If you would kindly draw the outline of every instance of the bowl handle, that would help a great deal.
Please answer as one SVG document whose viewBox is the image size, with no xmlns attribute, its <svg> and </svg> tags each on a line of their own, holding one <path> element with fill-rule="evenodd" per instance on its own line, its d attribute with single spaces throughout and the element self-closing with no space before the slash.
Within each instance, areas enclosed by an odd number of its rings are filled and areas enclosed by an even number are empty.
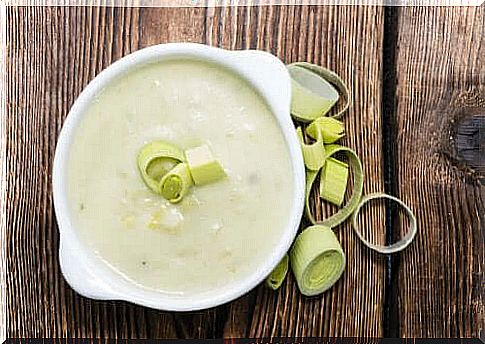
<svg viewBox="0 0 485 344">
<path fill-rule="evenodd" d="M 83 250 L 79 247 L 73 247 L 68 241 L 61 238 L 59 253 L 60 264 L 61 270 L 67 283 L 77 292 L 83 296 L 94 299 L 103 300 L 114 300 L 119 298 L 116 292 L 100 277 L 100 273 L 95 271 L 100 268 L 95 266 L 89 257 L 84 256 Z"/>
</svg>

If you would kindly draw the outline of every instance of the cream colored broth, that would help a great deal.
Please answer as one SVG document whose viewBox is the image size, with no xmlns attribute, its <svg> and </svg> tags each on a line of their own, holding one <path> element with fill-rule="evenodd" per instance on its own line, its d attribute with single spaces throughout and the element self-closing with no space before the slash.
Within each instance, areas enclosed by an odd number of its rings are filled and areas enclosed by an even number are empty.
<svg viewBox="0 0 485 344">
<path fill-rule="evenodd" d="M 286 144 L 276 121 L 264 101 L 249 84 L 229 71 L 216 66 L 199 62 L 182 60 L 159 63 L 143 67 L 120 78 L 102 91 L 88 109 L 75 136 L 70 152 L 69 171 L 69 195 L 76 228 L 80 235 L 106 263 L 129 280 L 144 287 L 168 293 L 185 294 L 201 293 L 245 278 L 255 270 L 270 253 L 279 240 L 288 220 L 292 191 L 292 171 Z M 227 176 L 224 180 L 201 187 L 194 187 L 181 203 L 173 205 L 149 190 L 142 181 L 136 163 L 137 152 L 147 142 L 160 139 L 170 141 L 184 149 L 207 143 L 226 171 Z"/>
</svg>

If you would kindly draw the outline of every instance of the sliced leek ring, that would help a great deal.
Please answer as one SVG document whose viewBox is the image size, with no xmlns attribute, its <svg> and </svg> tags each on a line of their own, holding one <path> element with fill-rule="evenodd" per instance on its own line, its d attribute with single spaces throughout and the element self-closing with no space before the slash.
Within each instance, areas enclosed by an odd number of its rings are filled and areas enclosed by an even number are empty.
<svg viewBox="0 0 485 344">
<path fill-rule="evenodd" d="M 290 252 L 291 266 L 301 293 L 307 296 L 313 296 L 321 293 L 331 288 L 341 276 L 344 270 L 346 262 L 345 255 L 338 240 L 330 227 L 317 225 L 308 227 L 299 234 Z"/>
<path fill-rule="evenodd" d="M 348 110 L 350 103 L 350 94 L 347 86 L 338 74 L 328 69 L 312 63 L 304 62 L 298 62 L 287 65 L 287 67 L 292 77 L 292 114 L 295 119 L 305 122 L 309 122 L 314 120 L 319 117 L 324 116 L 339 99 L 335 94 L 339 95 L 344 97 L 344 104 L 338 113 L 329 117 L 340 118 Z M 311 74 L 301 72 L 302 68 L 307 71 L 313 73 L 313 76 L 308 76 Z M 324 79 L 324 83 L 320 82 Z"/>
<path fill-rule="evenodd" d="M 319 75 L 305 68 L 295 65 L 289 65 L 288 67 L 292 80 L 292 95 L 291 112 L 294 117 L 299 120 L 305 122 L 311 121 L 326 114 L 335 104 L 339 98 L 339 94 L 332 85 Z"/>
<path fill-rule="evenodd" d="M 354 231 L 365 246 L 377 252 L 384 254 L 392 254 L 403 250 L 412 243 L 417 233 L 417 221 L 413 212 L 404 202 L 397 198 L 383 193 L 375 193 L 364 196 L 361 200 L 352 216 L 352 226 Z M 389 199 L 399 204 L 405 211 L 410 220 L 410 228 L 404 236 L 398 241 L 390 245 L 383 246 L 370 243 L 362 234 L 357 222 L 358 215 L 362 207 L 371 200 L 377 199 L 384 198 Z"/>
<path fill-rule="evenodd" d="M 180 162 L 185 161 L 185 156 L 183 150 L 168 142 L 159 140 L 150 142 L 144 145 L 139 152 L 137 159 L 137 165 L 143 180 L 148 187 L 154 192 L 159 193 L 159 183 L 162 177 L 170 170 Z"/>
<path fill-rule="evenodd" d="M 306 176 L 306 191 L 305 214 L 312 224 L 317 225 L 324 225 L 332 228 L 344 222 L 354 211 L 357 207 L 361 198 L 363 189 L 363 177 L 364 179 L 362 164 L 359 158 L 355 152 L 349 148 L 333 144 L 325 146 L 327 159 L 338 152 L 345 152 L 349 159 L 349 164 L 353 172 L 353 181 L 354 181 L 352 194 L 347 204 L 336 213 L 322 221 L 317 221 L 314 217 L 311 211 L 309 197 L 314 183 L 318 174 L 318 171 L 307 171 Z"/>
<path fill-rule="evenodd" d="M 172 203 L 176 203 L 182 200 L 182 199 L 188 192 L 190 188 L 194 183 L 191 176 L 189 169 L 186 163 L 179 163 L 171 170 L 164 175 L 160 181 L 159 186 L 159 193 L 165 198 Z"/>
</svg>

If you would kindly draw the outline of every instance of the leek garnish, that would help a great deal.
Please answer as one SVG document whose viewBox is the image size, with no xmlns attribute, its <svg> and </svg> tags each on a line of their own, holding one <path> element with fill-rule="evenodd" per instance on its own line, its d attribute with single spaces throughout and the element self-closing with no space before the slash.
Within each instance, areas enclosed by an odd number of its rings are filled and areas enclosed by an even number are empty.
<svg viewBox="0 0 485 344">
<path fill-rule="evenodd" d="M 320 186 L 319 190 L 321 198 L 330 202 L 338 206 L 342 205 L 347 187 L 348 177 L 349 173 L 348 164 L 334 158 L 328 158 L 325 163 L 321 171 L 320 178 Z"/>
<path fill-rule="evenodd" d="M 292 97 L 291 110 L 292 114 L 295 118 L 305 122 L 311 121 L 327 113 L 339 99 L 339 94 L 332 85 L 323 78 L 315 73 L 304 68 L 298 65 L 289 65 L 288 69 L 292 78 Z"/>
<path fill-rule="evenodd" d="M 383 193 L 375 193 L 364 196 L 356 208 L 352 218 L 352 224 L 354 231 L 360 239 L 364 245 L 373 250 L 383 254 L 389 254 L 401 251 L 407 247 L 413 240 L 417 232 L 417 221 L 415 216 L 412 211 L 404 202 L 397 198 Z M 368 241 L 361 232 L 357 222 L 358 215 L 362 207 L 371 200 L 379 199 L 382 198 L 386 198 L 398 203 L 405 211 L 410 220 L 410 230 L 398 241 L 390 245 L 383 246 L 374 244 Z"/>
<path fill-rule="evenodd" d="M 196 185 L 202 185 L 214 182 L 225 177 L 225 173 L 220 163 L 214 157 L 210 149 L 206 144 L 201 146 L 187 150 L 185 153 L 187 161 L 193 180 Z"/>
<path fill-rule="evenodd" d="M 330 288 L 340 277 L 344 271 L 346 259 L 342 249 L 338 240 L 330 227 L 317 225 L 309 227 L 302 231 L 296 239 L 290 252 L 291 265 L 299 288 L 302 294 L 309 296 L 320 294 Z"/>
<path fill-rule="evenodd" d="M 137 164 L 143 180 L 148 187 L 154 192 L 159 193 L 159 183 L 162 177 L 177 164 L 185 160 L 184 152 L 173 144 L 163 141 L 152 141 L 141 148 L 137 158 Z"/>
<path fill-rule="evenodd" d="M 303 136 L 300 126 L 297 130 L 297 135 L 300 141 L 303 156 L 305 165 L 309 170 L 313 171 L 317 171 L 321 169 L 325 162 L 325 150 L 323 146 L 323 143 L 320 136 L 313 144 L 305 144 Z"/>
<path fill-rule="evenodd" d="M 151 190 L 165 198 L 172 203 L 177 203 L 186 195 L 193 184 L 202 185 L 216 181 L 224 177 L 225 173 L 221 165 L 213 156 L 208 146 L 204 145 L 184 151 L 172 144 L 164 141 L 153 141 L 143 146 L 140 151 L 137 158 L 138 168 L 144 182 Z"/>
<path fill-rule="evenodd" d="M 311 212 L 309 198 L 312 187 L 319 172 L 311 171 L 307 171 L 306 192 L 305 214 L 312 224 L 317 224 L 332 227 L 332 228 L 344 222 L 353 212 L 356 208 L 362 195 L 363 187 L 363 170 L 361 162 L 359 158 L 354 151 L 349 148 L 339 145 L 333 144 L 331 145 L 326 145 L 325 147 L 327 159 L 338 152 L 343 152 L 347 154 L 349 160 L 349 164 L 353 172 L 353 192 L 347 204 L 336 213 L 328 218 L 318 222 L 313 216 Z M 324 183 L 322 187 L 326 187 Z"/>
<path fill-rule="evenodd" d="M 340 76 L 330 70 L 315 64 L 304 62 L 297 62 L 287 65 L 288 69 L 292 78 L 292 115 L 297 119 L 304 122 L 309 122 L 327 114 L 330 109 L 337 102 L 334 95 L 334 91 L 345 98 L 345 102 L 341 109 L 335 115 L 329 116 L 335 118 L 339 118 L 348 110 L 350 103 L 350 97 L 348 88 Z M 301 71 L 301 68 L 314 74 L 310 78 L 308 73 L 300 73 L 295 80 L 292 74 L 292 70 Z M 323 97 L 329 102 L 334 101 L 331 107 L 327 108 L 326 103 L 322 101 L 318 101 L 318 97 Z M 318 85 L 313 84 L 324 79 L 325 84 Z M 300 87 L 306 89 L 306 92 L 301 92 Z M 333 89 L 328 89 L 329 83 Z M 315 79 L 315 75 L 319 77 Z M 305 76 L 299 76 L 302 74 Z"/>
<path fill-rule="evenodd" d="M 266 279 L 266 285 L 271 289 L 275 290 L 279 288 L 283 282 L 287 274 L 289 262 L 289 258 L 287 253 L 272 272 Z"/>
<path fill-rule="evenodd" d="M 176 203 L 182 200 L 183 197 L 188 193 L 189 189 L 193 184 L 193 181 L 188 167 L 186 163 L 179 163 L 171 170 L 164 175 L 161 180 L 159 185 L 161 195 L 172 203 Z"/>
<path fill-rule="evenodd" d="M 328 117 L 320 117 L 307 126 L 306 132 L 309 136 L 315 139 L 321 136 L 321 140 L 326 144 L 330 144 L 335 142 L 344 136 L 344 123 L 334 118 Z"/>
</svg>

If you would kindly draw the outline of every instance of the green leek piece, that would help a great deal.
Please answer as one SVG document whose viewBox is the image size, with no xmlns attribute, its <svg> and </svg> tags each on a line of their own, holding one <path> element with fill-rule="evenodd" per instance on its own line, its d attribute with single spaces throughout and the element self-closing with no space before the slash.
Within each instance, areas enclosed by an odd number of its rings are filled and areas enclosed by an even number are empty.
<svg viewBox="0 0 485 344">
<path fill-rule="evenodd" d="M 305 165 L 308 169 L 314 171 L 318 171 L 324 165 L 325 161 L 325 149 L 323 144 L 321 140 L 318 140 L 312 144 L 305 144 L 302 132 L 301 127 L 297 127 L 297 135 L 300 141 L 303 156 Z"/>
<path fill-rule="evenodd" d="M 301 293 L 307 296 L 313 296 L 321 293 L 329 289 L 341 276 L 345 268 L 346 258 L 338 240 L 333 232 L 328 226 L 309 226 L 299 234 L 294 243 L 290 253 L 291 266 Z"/>
<path fill-rule="evenodd" d="M 148 187 L 154 192 L 159 193 L 159 182 L 162 177 L 178 163 L 185 160 L 184 152 L 172 144 L 164 141 L 153 141 L 143 146 L 139 152 L 137 159 L 137 164 L 143 180 Z"/>
<path fill-rule="evenodd" d="M 329 117 L 339 118 L 346 112 L 349 107 L 350 101 L 350 96 L 348 88 L 339 75 L 330 70 L 315 64 L 313 64 L 306 62 L 296 62 L 287 66 L 290 72 L 296 68 L 305 69 L 320 77 L 321 79 L 311 78 L 312 85 L 307 85 L 308 81 L 303 79 L 304 86 L 309 87 L 312 89 L 320 89 L 320 95 L 333 94 L 328 89 L 328 93 L 321 92 L 326 89 L 325 86 L 319 85 L 321 86 L 314 85 L 313 82 L 323 79 L 337 89 L 339 95 L 345 98 L 345 103 L 338 113 Z M 292 104 L 292 115 L 297 119 L 305 122 L 309 122 L 319 117 L 324 115 L 324 113 L 317 114 L 314 109 L 322 105 L 315 106 L 313 105 L 316 98 L 310 94 L 310 97 L 307 92 L 302 92 L 299 87 L 293 88 L 292 102 L 294 99 L 296 104 Z M 292 82 L 292 86 L 298 83 Z M 310 103 L 305 106 L 304 102 Z M 326 97 L 333 99 L 332 97 Z"/>
<path fill-rule="evenodd" d="M 190 171 L 195 184 L 198 185 L 204 185 L 216 181 L 225 177 L 225 171 L 221 165 L 214 157 L 210 149 L 206 144 L 201 146 L 187 150 L 185 154 Z"/>
<path fill-rule="evenodd" d="M 159 189 L 159 193 L 166 199 L 172 203 L 176 203 L 182 200 L 183 197 L 188 193 L 189 189 L 193 184 L 193 181 L 188 167 L 186 163 L 179 163 L 171 170 L 164 175 L 160 181 Z"/>
<path fill-rule="evenodd" d="M 383 254 L 389 254 L 401 251 L 407 247 L 413 240 L 417 232 L 417 221 L 413 212 L 404 202 L 397 198 L 383 193 L 373 193 L 375 194 L 370 194 L 363 197 L 354 212 L 352 218 L 352 225 L 355 232 L 364 245 L 373 250 Z M 386 198 L 396 202 L 404 208 L 410 220 L 410 229 L 399 241 L 387 246 L 376 245 L 371 243 L 365 239 L 360 230 L 357 223 L 357 220 L 360 210 L 368 201 L 380 198 Z"/>
<path fill-rule="evenodd" d="M 354 185 L 352 194 L 347 204 L 336 213 L 323 221 L 316 221 L 311 212 L 309 198 L 312 187 L 317 177 L 318 171 L 307 171 L 306 176 L 306 192 L 305 213 L 310 222 L 315 225 L 324 225 L 332 228 L 340 224 L 348 218 L 354 211 L 358 205 L 362 195 L 363 187 L 363 170 L 361 161 L 354 151 L 348 148 L 338 145 L 333 144 L 325 146 L 327 159 L 338 152 L 345 152 L 349 159 L 349 163 L 353 173 L 353 185 Z"/>
<path fill-rule="evenodd" d="M 347 187 L 348 177 L 349 173 L 348 164 L 334 158 L 328 158 L 325 162 L 320 175 L 320 197 L 338 206 L 342 205 Z"/>
<path fill-rule="evenodd" d="M 277 290 L 282 284 L 286 276 L 288 271 L 289 259 L 288 254 L 285 254 L 285 255 L 268 277 L 267 276 L 266 283 L 267 287 L 268 287 L 273 290 Z"/>
<path fill-rule="evenodd" d="M 344 136 L 344 123 L 334 118 L 328 117 L 320 117 L 315 120 L 307 127 L 306 132 L 309 136 L 315 139 L 318 137 L 321 137 L 323 142 L 326 144 L 334 143 L 335 142 Z"/>
<path fill-rule="evenodd" d="M 339 98 L 339 94 L 332 85 L 323 78 L 315 73 L 309 70 L 296 65 L 289 65 L 288 67 L 292 80 L 292 93 L 291 114 L 297 119 L 306 122 L 311 121 L 326 114 L 335 104 Z"/>
</svg>

